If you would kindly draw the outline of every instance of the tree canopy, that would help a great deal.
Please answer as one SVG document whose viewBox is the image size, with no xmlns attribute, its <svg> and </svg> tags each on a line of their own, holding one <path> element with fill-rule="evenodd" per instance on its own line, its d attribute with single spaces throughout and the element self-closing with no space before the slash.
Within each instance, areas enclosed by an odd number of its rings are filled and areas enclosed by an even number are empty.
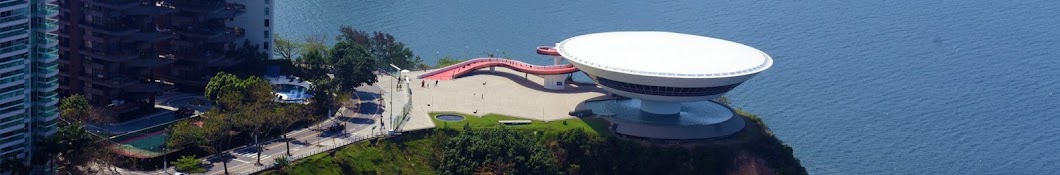
<svg viewBox="0 0 1060 175">
<path fill-rule="evenodd" d="M 104 115 L 94 109 L 88 102 L 86 98 L 82 95 L 78 94 L 74 94 L 64 98 L 60 102 L 60 116 L 64 119 L 68 121 L 81 123 L 88 122 L 93 123 L 108 122 L 114 119 L 110 117 L 105 115 Z"/>
<path fill-rule="evenodd" d="M 332 50 L 332 55 L 336 61 L 334 65 L 334 72 L 336 87 L 341 92 L 353 92 L 355 88 L 363 84 L 371 85 L 377 82 L 377 78 L 374 73 L 375 67 L 373 67 L 375 61 L 369 55 L 367 50 L 363 47 L 347 41 L 339 41 Z"/>
<path fill-rule="evenodd" d="M 250 76 L 246 78 L 240 78 L 233 74 L 229 74 L 224 72 L 218 72 L 208 83 L 205 90 L 205 97 L 213 102 L 223 110 L 230 110 L 235 109 L 235 105 L 244 104 L 258 104 L 272 101 L 275 98 L 272 94 L 271 85 L 265 80 L 255 76 Z"/>
<path fill-rule="evenodd" d="M 298 55 L 300 51 L 300 48 L 302 44 L 296 41 L 290 40 L 287 39 L 278 34 L 274 34 L 273 39 L 274 46 L 273 51 L 273 55 L 278 59 L 283 59 L 290 60 L 294 59 L 294 57 Z"/>
<path fill-rule="evenodd" d="M 336 38 L 340 42 L 348 42 L 359 45 L 367 49 L 371 56 L 375 61 L 375 66 L 379 68 L 389 67 L 389 63 L 404 69 L 412 69 L 422 66 L 422 59 L 414 55 L 411 49 L 407 48 L 404 43 L 396 41 L 395 37 L 390 34 L 378 31 L 371 33 L 361 30 L 354 29 L 349 26 L 342 26 L 340 29 L 341 34 Z"/>
<path fill-rule="evenodd" d="M 57 133 L 52 137 L 38 141 L 34 156 L 35 164 L 40 164 L 45 162 L 43 161 L 54 160 L 61 169 L 67 172 L 92 172 L 88 165 L 92 162 L 105 163 L 100 161 L 100 157 L 110 152 L 102 151 L 98 151 L 105 148 L 105 142 L 102 142 L 102 138 L 92 135 L 86 131 L 83 124 L 78 122 L 60 124 Z"/>
</svg>

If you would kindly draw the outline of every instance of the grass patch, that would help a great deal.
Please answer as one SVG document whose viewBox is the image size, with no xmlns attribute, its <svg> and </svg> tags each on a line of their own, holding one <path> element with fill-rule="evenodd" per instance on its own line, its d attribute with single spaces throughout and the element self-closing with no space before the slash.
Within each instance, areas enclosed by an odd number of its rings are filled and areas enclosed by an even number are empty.
<svg viewBox="0 0 1060 175">
<path fill-rule="evenodd" d="M 391 140 L 372 143 L 368 141 L 355 143 L 332 152 L 328 152 L 315 155 L 296 161 L 289 167 L 276 171 L 269 171 L 261 174 L 318 174 L 322 175 L 335 174 L 346 174 L 350 173 L 359 174 L 434 174 L 434 167 L 429 164 L 435 152 L 430 139 L 425 139 L 426 135 L 415 133 L 403 136 L 403 141 Z"/>
<path fill-rule="evenodd" d="M 581 129 L 590 134 L 604 136 L 608 136 L 610 132 L 607 133 L 608 121 L 598 118 L 585 118 L 587 119 L 575 118 L 548 122 L 497 114 L 488 114 L 481 116 L 452 112 L 431 112 L 429 115 L 437 128 L 449 128 L 458 130 L 462 130 L 464 125 L 468 125 L 473 128 L 486 128 L 507 127 L 511 129 L 519 129 L 549 131 L 562 131 L 574 129 Z M 443 121 L 434 117 L 438 115 L 459 115 L 466 118 L 461 121 Z M 522 125 L 511 125 L 507 126 L 499 123 L 502 120 L 531 120 L 532 124 Z"/>
</svg>

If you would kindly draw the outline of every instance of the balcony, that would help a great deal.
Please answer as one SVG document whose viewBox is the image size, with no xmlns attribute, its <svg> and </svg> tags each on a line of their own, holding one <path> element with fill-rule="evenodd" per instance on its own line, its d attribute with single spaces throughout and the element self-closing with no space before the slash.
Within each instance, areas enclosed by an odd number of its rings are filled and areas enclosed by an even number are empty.
<svg viewBox="0 0 1060 175">
<path fill-rule="evenodd" d="M 99 6 L 106 8 L 115 9 L 124 9 L 132 7 L 138 6 L 142 3 L 141 2 L 140 0 L 89 0 L 84 3 Z"/>
<path fill-rule="evenodd" d="M 25 44 L 16 44 L 11 46 L 0 48 L 0 56 L 5 57 L 24 53 L 26 52 L 21 52 L 19 51 L 24 51 L 28 52 L 28 46 Z"/>
<path fill-rule="evenodd" d="M 0 8 L 5 8 L 19 5 L 23 5 L 27 4 L 26 0 L 14 0 L 12 1 L 0 3 Z"/>
<path fill-rule="evenodd" d="M 215 19 L 223 19 L 232 18 L 242 14 L 246 12 L 246 6 L 241 4 L 228 3 L 222 8 L 212 11 L 207 14 L 207 17 Z"/>
<path fill-rule="evenodd" d="M 59 98 L 58 97 L 58 93 L 51 91 L 52 92 L 44 93 L 42 94 L 35 99 L 35 103 L 40 104 L 44 106 L 53 106 L 58 103 Z M 41 111 L 42 115 L 43 114 L 46 116 L 50 116 L 50 115 L 55 113 L 59 110 L 54 110 L 55 108 L 54 107 L 46 108 L 47 109 L 51 109 L 53 110 Z"/>
<path fill-rule="evenodd" d="M 40 91 L 53 91 L 58 88 L 59 83 L 58 82 L 58 78 L 54 77 L 50 78 L 48 79 L 50 80 L 43 80 L 43 82 L 37 82 L 34 87 Z"/>
<path fill-rule="evenodd" d="M 233 30 L 234 29 L 221 25 L 219 26 L 201 26 L 197 28 L 193 26 L 188 26 L 184 28 L 177 27 L 177 28 L 173 29 L 178 33 L 184 36 L 198 38 L 211 38 L 218 37 Z"/>
<path fill-rule="evenodd" d="M 132 61 L 126 62 L 127 65 L 134 67 L 152 67 L 170 64 L 174 63 L 176 61 L 173 55 L 160 55 L 156 57 L 149 57 L 139 58 Z"/>
<path fill-rule="evenodd" d="M 24 74 L 20 73 L 18 74 L 10 75 L 6 77 L 0 78 L 0 84 L 6 84 L 14 82 L 19 82 L 19 84 L 24 83 L 25 78 Z"/>
<path fill-rule="evenodd" d="M 84 80 L 100 85 L 113 88 L 118 87 L 123 87 L 135 84 L 137 83 L 137 80 L 129 77 L 121 76 L 105 77 L 101 74 L 97 74 L 95 77 L 91 77 Z"/>
<path fill-rule="evenodd" d="M 126 21 L 115 22 L 110 24 L 104 24 L 92 23 L 85 21 L 81 21 L 80 26 L 90 31 L 102 33 L 108 35 L 113 35 L 118 36 L 131 34 L 139 30 L 138 26 L 131 24 L 135 24 L 130 21 L 126 22 Z"/>
<path fill-rule="evenodd" d="M 156 27 L 156 29 L 147 31 L 137 32 L 125 38 L 134 41 L 159 41 L 173 38 L 175 36 L 171 30 L 167 29 L 163 29 Z"/>
<path fill-rule="evenodd" d="M 53 32 L 58 30 L 59 26 L 59 21 L 56 19 L 44 19 L 40 26 L 38 26 L 40 30 L 47 32 Z"/>
<path fill-rule="evenodd" d="M 178 12 L 174 9 L 165 7 L 153 6 L 141 6 L 134 8 L 129 9 L 119 12 L 115 12 L 112 14 L 108 14 L 112 17 L 124 15 L 150 16 L 158 16 Z"/>
<path fill-rule="evenodd" d="M 53 47 L 58 45 L 58 36 L 54 34 L 47 34 L 39 35 L 41 34 L 36 34 L 34 35 L 41 36 L 36 38 L 37 44 L 43 47 Z"/>
<path fill-rule="evenodd" d="M 17 23 L 25 23 L 29 22 L 29 18 L 27 15 L 21 14 L 17 14 L 19 15 L 14 15 L 6 17 L 0 18 L 0 25 L 6 26 L 15 25 L 13 24 L 7 24 L 12 22 Z"/>
<path fill-rule="evenodd" d="M 225 8 L 227 3 L 223 0 L 185 0 L 181 1 L 171 1 L 167 4 L 174 6 L 173 7 L 195 13 L 208 13 L 218 9 L 222 9 Z"/>
<path fill-rule="evenodd" d="M 13 101 L 19 99 L 23 99 L 24 97 L 25 91 L 23 90 L 18 90 L 14 91 L 10 91 L 5 93 L 0 94 L 0 103 L 4 103 Z"/>
<path fill-rule="evenodd" d="M 51 121 L 57 118 L 54 118 L 60 114 L 60 112 L 57 107 L 53 107 L 56 105 L 47 105 L 46 109 L 50 109 L 48 110 L 43 110 L 39 112 L 40 116 L 38 117 L 34 117 L 40 121 Z"/>
<path fill-rule="evenodd" d="M 35 71 L 35 75 L 38 75 L 38 77 L 53 77 L 57 75 L 58 73 L 58 64 L 54 63 L 48 63 L 38 64 L 37 71 L 36 73 Z"/>
<path fill-rule="evenodd" d="M 114 51 L 106 51 L 99 49 L 80 49 L 79 51 L 81 54 L 89 56 L 95 59 L 98 59 L 110 62 L 124 62 L 137 57 L 138 53 L 128 50 L 123 49 Z"/>
<path fill-rule="evenodd" d="M 243 37 L 245 29 L 235 28 L 229 28 L 229 30 L 225 31 L 219 35 L 212 36 L 207 38 L 209 43 L 210 42 L 230 42 L 234 41 L 239 38 Z"/>
<path fill-rule="evenodd" d="M 2 33 L 0 33 L 0 40 L 9 40 L 6 38 L 11 37 L 18 36 L 18 38 L 26 37 L 30 36 L 27 34 L 30 33 L 26 30 L 18 29 L 14 30 L 10 30 L 6 32 Z"/>
<path fill-rule="evenodd" d="M 48 63 L 57 61 L 59 57 L 56 50 L 53 51 L 49 52 L 38 52 L 36 56 L 36 61 L 40 63 Z"/>
<path fill-rule="evenodd" d="M 41 16 L 52 17 L 57 16 L 59 13 L 59 6 L 58 6 L 54 4 L 40 4 L 42 5 L 37 5 L 34 7 L 38 9 L 37 14 Z"/>
</svg>

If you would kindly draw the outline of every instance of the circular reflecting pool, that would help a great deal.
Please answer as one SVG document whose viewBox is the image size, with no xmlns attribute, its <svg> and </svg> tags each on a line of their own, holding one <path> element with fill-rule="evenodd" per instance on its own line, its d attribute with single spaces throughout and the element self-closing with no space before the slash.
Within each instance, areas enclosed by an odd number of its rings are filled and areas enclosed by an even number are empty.
<svg viewBox="0 0 1060 175">
<path fill-rule="evenodd" d="M 453 122 L 457 121 L 461 121 L 465 119 L 465 117 L 459 115 L 445 114 L 441 114 L 443 115 L 438 115 L 434 118 L 436 118 L 440 120 Z"/>
</svg>

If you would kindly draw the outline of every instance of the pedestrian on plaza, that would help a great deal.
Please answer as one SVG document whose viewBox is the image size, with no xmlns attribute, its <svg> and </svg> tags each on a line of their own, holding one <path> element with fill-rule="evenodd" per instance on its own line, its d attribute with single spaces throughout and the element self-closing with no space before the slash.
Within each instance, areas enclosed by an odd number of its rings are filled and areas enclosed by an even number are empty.
<svg viewBox="0 0 1060 175">
<path fill-rule="evenodd" d="M 438 84 L 438 80 L 435 81 L 435 85 L 437 88 Z"/>
<path fill-rule="evenodd" d="M 421 88 L 425 87 L 425 80 L 421 80 Z"/>
</svg>

